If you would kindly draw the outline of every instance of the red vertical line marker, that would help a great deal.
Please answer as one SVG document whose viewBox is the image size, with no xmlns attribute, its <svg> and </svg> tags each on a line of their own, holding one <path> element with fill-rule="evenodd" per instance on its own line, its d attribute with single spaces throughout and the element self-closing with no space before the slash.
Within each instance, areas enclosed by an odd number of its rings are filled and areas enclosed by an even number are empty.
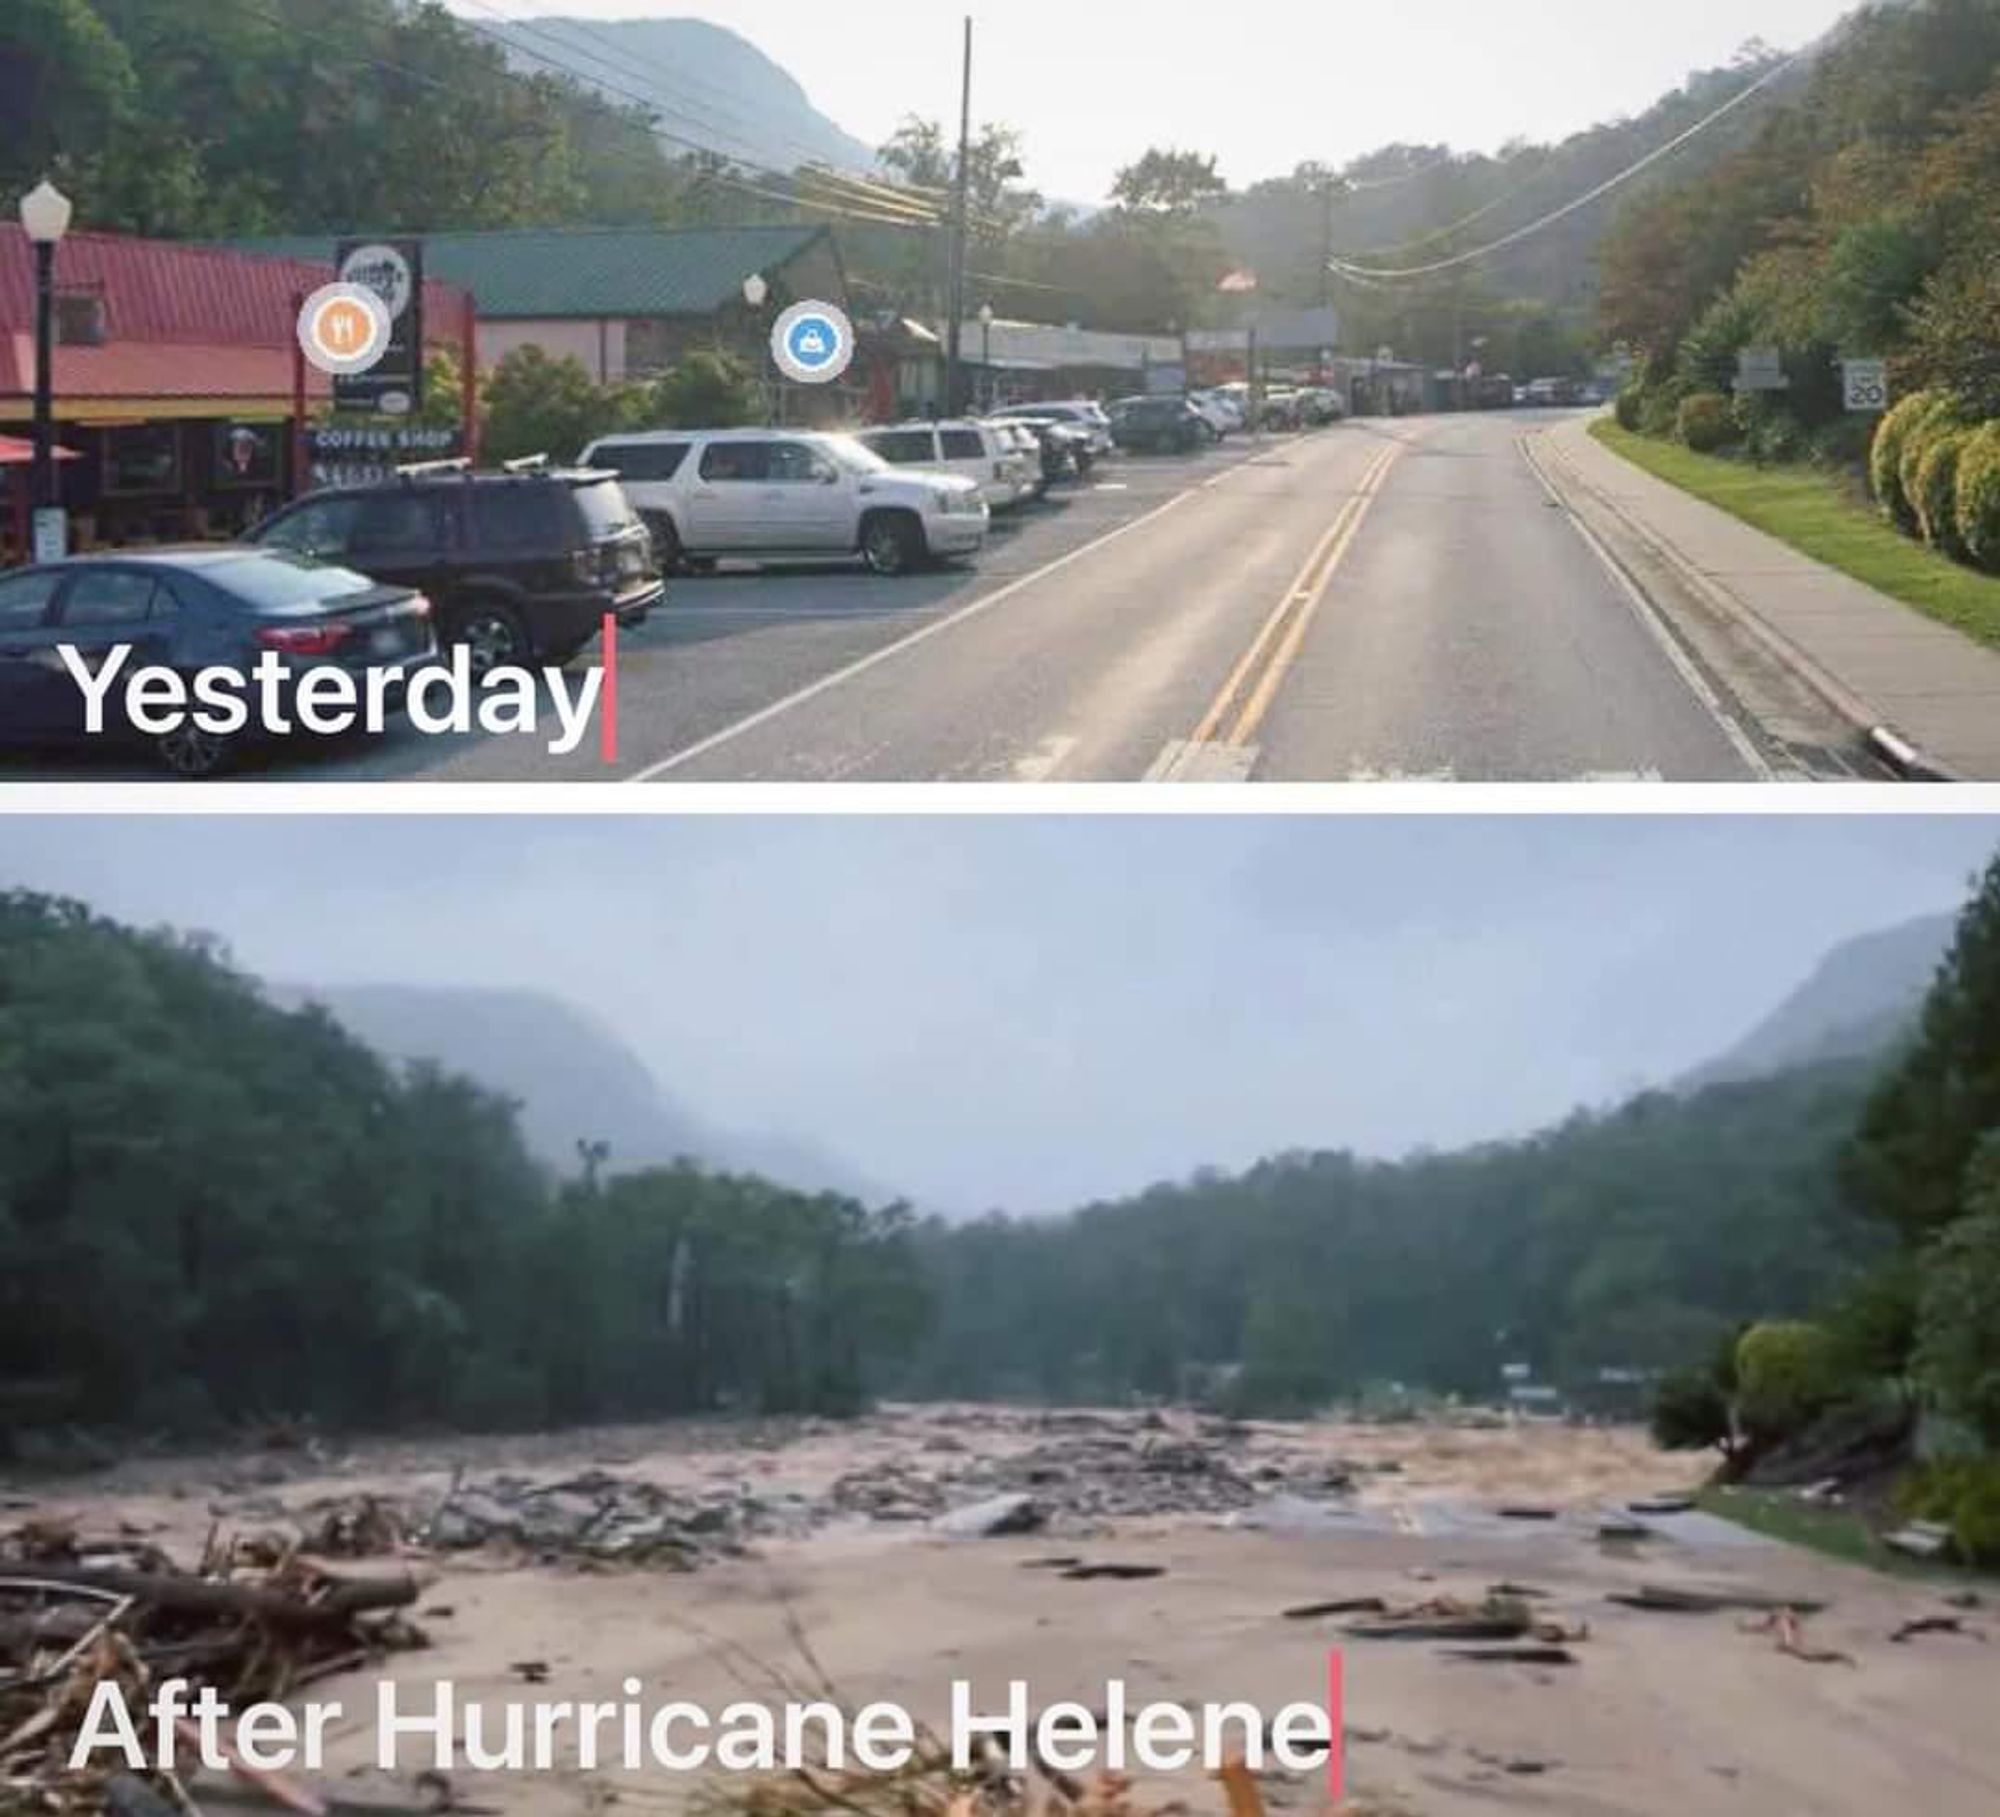
<svg viewBox="0 0 2000 1817">
<path fill-rule="evenodd" d="M 1344 1798 L 1344 1734 L 1343 1655 L 1338 1649 L 1328 1652 L 1327 1687 L 1327 1706 L 1330 1729 L 1327 1771 L 1328 1796 L 1336 1807 Z"/>
<path fill-rule="evenodd" d="M 601 632 L 603 683 L 603 695 L 600 705 L 600 756 L 605 764 L 615 764 L 617 760 L 617 623 L 615 612 L 603 615 Z"/>
</svg>

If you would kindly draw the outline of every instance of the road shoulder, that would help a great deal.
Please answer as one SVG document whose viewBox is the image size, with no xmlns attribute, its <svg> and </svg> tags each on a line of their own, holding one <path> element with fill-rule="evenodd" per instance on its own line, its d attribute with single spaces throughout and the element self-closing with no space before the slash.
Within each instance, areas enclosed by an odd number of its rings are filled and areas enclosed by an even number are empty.
<svg viewBox="0 0 2000 1817">
<path fill-rule="evenodd" d="M 2000 655 L 1628 462 L 1589 435 L 1589 419 L 1576 417 L 1533 438 L 1544 469 L 1566 505 L 1607 540 L 1656 602 L 1776 736 L 1793 746 L 1822 746 L 1866 775 L 1871 757 L 1916 778 L 2000 779 Z"/>
</svg>

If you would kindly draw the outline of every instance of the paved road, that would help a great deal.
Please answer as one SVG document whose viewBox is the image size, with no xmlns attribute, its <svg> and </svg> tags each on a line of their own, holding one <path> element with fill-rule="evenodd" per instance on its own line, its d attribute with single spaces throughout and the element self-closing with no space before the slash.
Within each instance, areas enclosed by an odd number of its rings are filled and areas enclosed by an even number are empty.
<svg viewBox="0 0 2000 1817">
<path fill-rule="evenodd" d="M 1536 419 L 1507 415 L 1369 422 L 1186 458 L 1115 462 L 1096 485 L 1031 509 L 1001 530 L 976 566 L 892 581 L 842 569 L 731 573 L 678 581 L 654 622 L 621 640 L 617 765 L 605 766 L 593 744 L 561 760 L 528 737 L 437 739 L 398 729 L 379 742 L 288 753 L 253 772 L 274 779 L 787 781 L 1330 780 L 1408 776 L 1510 781 L 1619 777 L 1740 781 L 1761 774 L 1757 741 L 1543 487 L 1523 442 Z M 70 774 L 126 774 L 104 758 Z"/>
</svg>

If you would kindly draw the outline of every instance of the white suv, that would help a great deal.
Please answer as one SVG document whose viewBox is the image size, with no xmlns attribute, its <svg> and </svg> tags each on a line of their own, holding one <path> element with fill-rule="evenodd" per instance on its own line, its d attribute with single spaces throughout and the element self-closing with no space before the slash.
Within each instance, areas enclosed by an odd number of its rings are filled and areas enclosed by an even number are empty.
<svg viewBox="0 0 2000 1817">
<path fill-rule="evenodd" d="M 968 420 L 950 420 L 936 423 L 913 421 L 859 431 L 856 440 L 896 467 L 915 467 L 958 474 L 974 482 L 991 510 L 1009 510 L 1032 492 L 1033 471 L 1013 439 L 992 425 Z"/>
<path fill-rule="evenodd" d="M 774 428 L 637 432 L 601 438 L 583 449 L 580 465 L 618 472 L 630 501 L 650 530 L 662 572 L 684 562 L 700 567 L 722 557 L 778 558 L 856 554 L 877 574 L 905 573 L 929 561 L 976 554 L 986 541 L 989 511 L 974 483 L 949 473 L 900 472 L 848 435 Z"/>
</svg>

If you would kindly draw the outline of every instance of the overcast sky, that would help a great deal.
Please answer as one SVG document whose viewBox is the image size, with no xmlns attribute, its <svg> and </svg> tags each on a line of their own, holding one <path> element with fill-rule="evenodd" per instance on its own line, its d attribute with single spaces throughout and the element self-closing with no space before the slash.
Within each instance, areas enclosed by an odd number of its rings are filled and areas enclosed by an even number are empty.
<svg viewBox="0 0 2000 1817">
<path fill-rule="evenodd" d="M 1347 1145 L 1379 1154 L 1522 1131 L 1683 1071 L 1733 1042 L 1844 937 L 1959 904 L 1967 878 L 2000 846 L 2000 819 L 1675 819 L 489 818 L 173 817 L 6 820 L 0 882 L 76 894 L 119 919 L 219 932 L 247 969 L 298 984 L 413 981 L 536 987 L 596 1012 L 689 1108 L 714 1123 L 808 1139 L 870 1178 L 943 1210 L 1048 1209 L 1288 1148 Z"/>
<path fill-rule="evenodd" d="M 1514 136 L 1543 140 L 1640 111 L 1695 69 L 1721 66 L 1753 35 L 1790 49 L 1811 41 L 1851 7 L 1850 0 L 1684 0 L 1671 5 L 1614 0 L 1416 0 L 1368 8 L 1269 0 L 1200 7 L 1011 0 L 975 9 L 975 119 L 1007 122 L 1024 131 L 1029 179 L 1047 195 L 1087 204 L 1103 198 L 1114 171 L 1154 143 L 1218 153 L 1222 174 L 1240 186 L 1314 158 L 1338 164 L 1392 141 L 1492 151 Z M 473 22 L 564 14 L 586 19 L 695 16 L 738 31 L 792 73 L 822 112 L 870 145 L 880 145 L 905 113 L 956 121 L 963 8 L 930 0 L 763 0 L 449 0 Z"/>
</svg>

